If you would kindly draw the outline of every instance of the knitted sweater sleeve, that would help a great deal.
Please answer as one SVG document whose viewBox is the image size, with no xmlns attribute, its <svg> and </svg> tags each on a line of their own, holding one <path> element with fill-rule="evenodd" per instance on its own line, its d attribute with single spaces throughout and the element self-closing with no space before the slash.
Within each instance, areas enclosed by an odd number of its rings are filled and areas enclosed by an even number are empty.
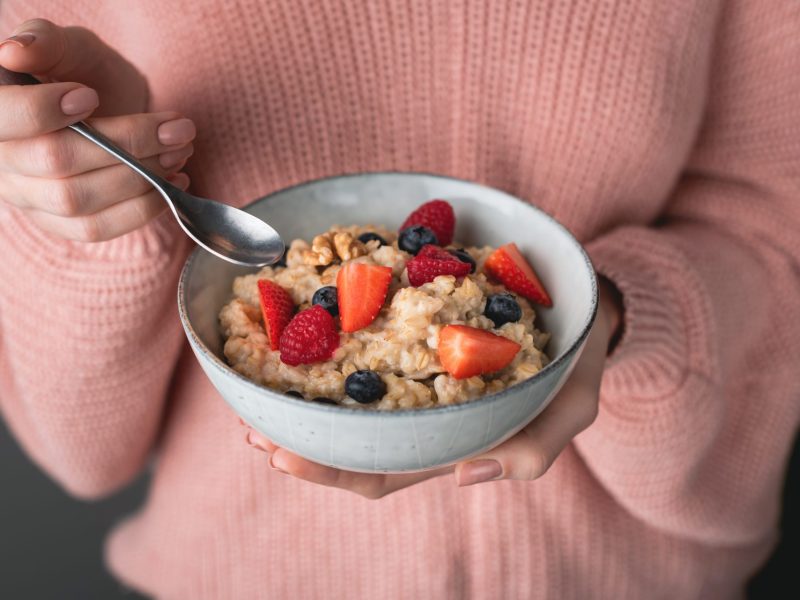
<svg viewBox="0 0 800 600">
<path fill-rule="evenodd" d="M 175 303 L 177 277 L 190 245 L 168 214 L 123 237 L 97 244 L 71 242 L 51 236 L 30 223 L 21 211 L 0 202 L 0 411 L 9 428 L 31 458 L 70 494 L 85 498 L 104 496 L 128 482 L 141 471 L 151 452 L 161 425 L 167 392 L 183 341 Z M 39 14 L 36 8 L 0 2 L 0 32 L 6 35 L 26 19 Z M 62 15 L 67 5 L 54 5 L 44 11 L 45 16 L 61 22 L 72 20 Z"/>
<path fill-rule="evenodd" d="M 800 348 L 800 40 L 800 3 L 779 1 L 766 3 L 725 3 L 709 85 L 709 98 L 704 124 L 687 167 L 663 216 L 655 226 L 623 226 L 593 241 L 588 247 L 598 271 L 614 281 L 624 295 L 625 318 L 623 339 L 610 359 L 602 384 L 600 410 L 596 423 L 575 440 L 577 449 L 599 481 L 619 504 L 649 525 L 677 535 L 725 544 L 751 541 L 766 533 L 757 529 L 767 513 L 776 520 L 781 475 L 800 411 L 800 378 L 797 365 Z"/>
<path fill-rule="evenodd" d="M 142 469 L 158 432 L 167 390 L 183 340 L 175 306 L 175 281 L 186 252 L 187 242 L 164 217 L 140 230 L 108 242 L 91 245 L 59 240 L 33 227 L 17 209 L 0 209 L 0 408 L 13 433 L 36 463 L 73 495 L 86 498 L 102 496 L 127 482 Z"/>
</svg>

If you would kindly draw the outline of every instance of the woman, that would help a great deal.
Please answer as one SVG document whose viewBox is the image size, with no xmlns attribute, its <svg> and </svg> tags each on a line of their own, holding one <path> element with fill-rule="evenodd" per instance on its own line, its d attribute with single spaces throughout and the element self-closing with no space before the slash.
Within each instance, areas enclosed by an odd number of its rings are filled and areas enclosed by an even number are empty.
<svg viewBox="0 0 800 600">
<path fill-rule="evenodd" d="M 102 496 L 127 483 L 155 456 L 153 485 L 144 508 L 113 531 L 106 552 L 111 571 L 132 587 L 163 598 L 523 598 L 733 598 L 773 548 L 783 467 L 798 420 L 796 356 L 800 349 L 798 136 L 800 132 L 799 3 L 789 1 L 557 2 L 260 2 L 50 2 L 8 0 L 0 5 L 3 33 L 14 34 L 0 46 L 0 66 L 45 77 L 47 86 L 0 88 L 0 277 L 6 283 L 0 296 L 0 401 L 9 426 L 32 457 L 69 492 L 84 499 Z M 267 456 L 246 448 L 236 416 L 220 401 L 184 343 L 173 304 L 176 278 L 189 246 L 154 195 L 138 177 L 62 127 L 90 116 L 98 128 L 185 188 L 238 204 L 294 183 L 337 173 L 394 169 L 434 172 L 480 181 L 534 202 L 564 222 L 585 243 L 604 282 L 600 317 L 575 375 L 547 411 L 521 434 L 485 456 L 432 476 L 377 477 L 344 473 L 309 463 L 264 440 L 248 436 Z"/>
</svg>

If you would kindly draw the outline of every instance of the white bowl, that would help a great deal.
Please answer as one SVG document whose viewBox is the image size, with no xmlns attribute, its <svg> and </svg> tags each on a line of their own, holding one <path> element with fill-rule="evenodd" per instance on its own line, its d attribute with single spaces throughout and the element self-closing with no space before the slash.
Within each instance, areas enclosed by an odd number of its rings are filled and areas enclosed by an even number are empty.
<svg viewBox="0 0 800 600">
<path fill-rule="evenodd" d="M 288 396 L 256 384 L 231 369 L 224 360 L 218 321 L 219 310 L 230 298 L 233 278 L 253 270 L 229 264 L 202 250 L 196 250 L 186 262 L 179 282 L 178 301 L 181 321 L 197 359 L 219 393 L 244 421 L 275 443 L 313 461 L 357 472 L 405 472 L 425 470 L 460 461 L 492 448 L 518 432 L 545 408 L 565 381 L 581 353 L 597 310 L 597 287 L 593 267 L 581 246 L 564 227 L 540 210 L 501 191 L 466 181 L 432 175 L 408 173 L 375 173 L 321 179 L 279 191 L 253 203 L 246 209 L 273 225 L 287 242 L 296 238 L 310 239 L 333 224 L 382 224 L 395 229 L 416 206 L 429 199 L 442 198 L 453 204 L 457 219 L 456 240 L 466 245 L 498 245 L 514 241 L 529 259 L 555 302 L 551 309 L 537 308 L 537 326 L 553 335 L 546 351 L 553 361 L 533 377 L 504 391 L 460 404 L 426 409 L 381 411 L 323 405 Z"/>
</svg>

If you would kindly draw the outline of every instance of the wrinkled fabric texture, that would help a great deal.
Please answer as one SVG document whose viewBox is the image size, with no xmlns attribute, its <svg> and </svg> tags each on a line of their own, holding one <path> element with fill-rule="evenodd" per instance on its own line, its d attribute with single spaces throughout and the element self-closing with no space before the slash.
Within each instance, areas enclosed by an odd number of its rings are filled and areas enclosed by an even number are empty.
<svg viewBox="0 0 800 600">
<path fill-rule="evenodd" d="M 0 207 L 0 407 L 16 437 L 35 461 L 70 493 L 87 499 L 109 494 L 152 463 L 154 478 L 144 507 L 112 531 L 106 548 L 109 567 L 126 584 L 160 598 L 735 598 L 775 544 L 783 472 L 800 410 L 796 359 L 800 352 L 800 2 L 693 0 L 367 2 L 276 0 L 138 2 L 5 0 L 0 5 L 0 35 L 34 15 L 93 29 L 149 77 L 152 110 L 179 109 L 197 123 L 199 135 L 188 169 L 195 193 L 240 204 L 291 184 L 335 174 L 382 170 L 426 171 L 475 180 L 512 193 L 552 213 L 586 244 L 598 270 L 614 282 L 625 297 L 625 333 L 604 374 L 599 416 L 538 482 L 498 482 L 458 490 L 451 477 L 438 478 L 374 502 L 270 472 L 264 455 L 246 446 L 242 429 L 193 359 L 179 327 L 175 305 L 176 277 L 190 246 L 168 216 L 117 240 L 91 245 L 63 241 L 37 230 L 16 208 Z"/>
</svg>

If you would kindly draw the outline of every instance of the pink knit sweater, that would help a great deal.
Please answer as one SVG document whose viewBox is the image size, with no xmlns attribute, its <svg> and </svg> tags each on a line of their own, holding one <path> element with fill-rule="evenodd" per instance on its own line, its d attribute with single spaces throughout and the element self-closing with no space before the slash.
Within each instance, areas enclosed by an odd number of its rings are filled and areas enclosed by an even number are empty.
<svg viewBox="0 0 800 600">
<path fill-rule="evenodd" d="M 316 598 L 733 598 L 774 546 L 779 496 L 788 449 L 800 415 L 800 100 L 800 2 L 793 0 L 565 0 L 229 1 L 2 0 L 0 35 L 33 15 L 91 27 L 149 76 L 153 110 L 178 109 L 197 121 L 200 137 L 189 168 L 195 192 L 240 204 L 285 186 L 338 173 L 392 169 L 434 172 L 485 182 L 536 203 L 570 227 L 625 296 L 626 332 L 604 375 L 599 419 L 565 451 L 547 475 L 535 482 L 499 482 L 458 489 L 450 477 L 432 480 L 374 502 L 270 472 L 264 455 L 246 446 L 238 419 L 222 402 L 192 357 L 180 331 L 175 304 L 176 279 L 189 245 L 168 218 L 112 242 L 90 245 L 61 241 L 40 232 L 13 209 L 0 208 L 0 404 L 18 440 L 45 471 L 78 498 L 96 498 L 117 489 L 150 464 L 155 477 L 145 506 L 111 533 L 106 555 L 111 570 L 129 585 L 159 597 L 183 599 Z"/>
</svg>

